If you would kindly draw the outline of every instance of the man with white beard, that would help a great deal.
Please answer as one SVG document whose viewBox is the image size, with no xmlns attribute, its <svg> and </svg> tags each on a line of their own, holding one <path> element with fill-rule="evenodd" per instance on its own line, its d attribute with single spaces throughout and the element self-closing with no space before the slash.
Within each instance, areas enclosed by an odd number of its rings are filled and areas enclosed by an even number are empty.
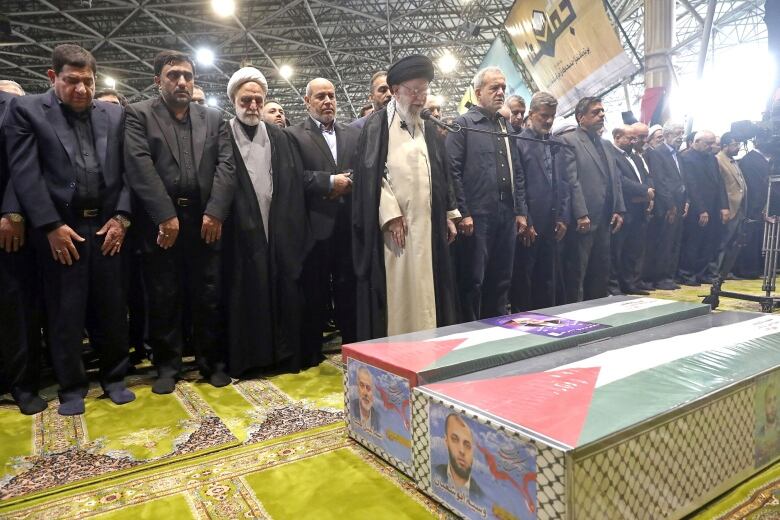
<svg viewBox="0 0 780 520">
<path fill-rule="evenodd" d="M 236 167 L 237 188 L 224 236 L 225 291 L 228 328 L 228 370 L 233 377 L 240 377 L 252 370 L 274 368 L 294 371 L 300 368 L 301 342 L 301 298 L 299 280 L 303 261 L 307 227 L 301 166 L 287 135 L 279 127 L 262 122 L 262 113 L 268 87 L 264 75 L 254 67 L 244 67 L 232 75 L 226 91 L 234 105 L 236 117 L 229 121 Z"/>
<path fill-rule="evenodd" d="M 360 137 L 356 153 L 353 192 L 353 257 L 357 280 L 357 339 L 362 340 L 440 327 L 454 323 L 456 319 L 455 296 L 448 247 L 457 234 L 454 220 L 460 217 L 454 198 L 447 158 L 433 123 L 420 120 L 420 112 L 425 104 L 434 69 L 430 59 L 419 54 L 400 59 L 388 70 L 387 81 L 393 94 L 393 100 L 367 120 Z"/>
</svg>

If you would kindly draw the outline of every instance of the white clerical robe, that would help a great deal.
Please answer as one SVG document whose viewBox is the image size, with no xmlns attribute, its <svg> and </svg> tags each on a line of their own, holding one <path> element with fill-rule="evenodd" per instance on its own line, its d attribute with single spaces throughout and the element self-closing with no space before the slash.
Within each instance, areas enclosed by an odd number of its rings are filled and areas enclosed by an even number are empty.
<svg viewBox="0 0 780 520">
<path fill-rule="evenodd" d="M 413 137 L 407 129 L 401 128 L 401 114 L 395 113 L 390 121 L 387 163 L 387 178 L 383 179 L 379 208 L 379 224 L 382 230 L 387 222 L 401 216 L 405 217 L 408 228 L 404 249 L 399 248 L 393 241 L 390 233 L 383 233 L 387 299 L 387 335 L 393 335 L 435 328 L 437 324 L 433 271 L 431 215 L 431 175 L 426 142 L 422 125 L 418 126 Z"/>
</svg>

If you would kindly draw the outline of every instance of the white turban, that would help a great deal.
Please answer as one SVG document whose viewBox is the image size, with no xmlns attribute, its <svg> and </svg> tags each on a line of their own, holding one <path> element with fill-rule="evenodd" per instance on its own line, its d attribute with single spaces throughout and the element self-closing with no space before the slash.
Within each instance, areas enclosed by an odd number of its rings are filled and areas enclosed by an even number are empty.
<svg viewBox="0 0 780 520">
<path fill-rule="evenodd" d="M 659 131 L 663 131 L 663 127 L 657 124 L 650 127 L 648 133 L 648 137 L 652 137 L 655 132 Z"/>
<path fill-rule="evenodd" d="M 236 91 L 244 84 L 248 82 L 257 82 L 267 93 L 268 85 L 265 76 L 257 69 L 253 67 L 243 67 L 234 73 L 229 80 L 227 87 L 227 93 L 231 101 L 233 101 Z"/>
</svg>

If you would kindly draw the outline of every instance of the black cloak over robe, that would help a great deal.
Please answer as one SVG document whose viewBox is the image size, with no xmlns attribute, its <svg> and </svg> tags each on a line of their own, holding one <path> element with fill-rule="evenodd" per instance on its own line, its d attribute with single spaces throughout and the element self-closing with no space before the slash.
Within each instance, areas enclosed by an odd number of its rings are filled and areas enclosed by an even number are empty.
<svg viewBox="0 0 780 520">
<path fill-rule="evenodd" d="M 286 135 L 276 125 L 266 125 L 272 151 L 273 193 L 269 216 L 268 239 L 266 239 L 260 208 L 253 186 L 235 139 L 231 136 L 236 167 L 237 188 L 230 214 L 225 223 L 223 233 L 223 257 L 228 345 L 228 372 L 233 377 L 238 377 L 249 370 L 259 368 L 278 368 L 295 371 L 300 368 L 302 292 L 299 283 L 308 228 L 306 217 L 301 164 Z"/>
<path fill-rule="evenodd" d="M 389 133 L 386 108 L 369 116 L 360 136 L 356 153 L 353 192 L 353 221 L 352 245 L 354 265 L 357 279 L 357 337 L 359 341 L 387 336 L 387 312 L 383 233 L 379 228 L 378 213 L 382 180 L 386 175 L 385 166 L 387 158 Z M 424 129 L 431 170 L 432 212 L 432 251 L 437 327 L 456 323 L 456 301 L 447 238 L 447 211 L 456 207 L 446 158 L 434 125 L 426 120 Z"/>
</svg>

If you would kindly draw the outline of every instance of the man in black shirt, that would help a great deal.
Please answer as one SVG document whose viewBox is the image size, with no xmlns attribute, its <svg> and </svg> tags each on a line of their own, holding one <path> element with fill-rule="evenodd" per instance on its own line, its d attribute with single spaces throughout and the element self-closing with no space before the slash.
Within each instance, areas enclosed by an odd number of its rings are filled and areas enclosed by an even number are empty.
<svg viewBox="0 0 780 520">
<path fill-rule="evenodd" d="M 527 231 L 527 208 L 525 198 L 525 176 L 519 150 L 508 138 L 484 133 L 463 131 L 448 134 L 446 144 L 455 190 L 459 195 L 458 209 L 463 217 L 458 226 L 463 235 L 458 246 L 458 269 L 457 276 L 463 321 L 472 321 L 506 314 L 509 300 L 516 237 Z M 508 122 L 497 112 L 503 105 L 507 79 L 498 67 L 488 67 L 478 72 L 473 81 L 477 103 L 455 121 L 460 126 L 488 132 L 506 133 Z"/>
<path fill-rule="evenodd" d="M 195 65 L 189 56 L 173 51 L 162 51 L 155 59 L 155 81 L 160 89 L 160 97 L 129 105 L 126 109 L 125 134 L 125 161 L 129 184 L 138 203 L 138 225 L 144 259 L 144 273 L 149 301 L 149 340 L 159 374 L 152 391 L 162 394 L 173 392 L 181 368 L 184 308 L 189 308 L 193 344 L 201 373 L 213 386 L 223 386 L 232 382 L 225 372 L 225 358 L 221 308 L 221 243 L 222 225 L 229 211 L 235 188 L 234 161 L 227 126 L 218 111 L 191 102 Z"/>
<path fill-rule="evenodd" d="M 86 324 L 93 344 L 100 354 L 101 384 L 108 397 L 116 404 L 129 403 L 136 396 L 125 387 L 124 378 L 128 363 L 126 306 L 122 286 L 120 251 L 129 225 L 130 202 L 129 192 L 123 182 L 122 153 L 122 108 L 116 105 L 93 100 L 96 68 L 94 57 L 87 51 L 75 45 L 61 45 L 54 49 L 52 69 L 47 72 L 54 89 L 41 95 L 16 98 L 12 101 L 5 130 L 12 185 L 33 230 L 31 236 L 41 269 L 48 320 L 49 342 L 55 373 L 59 383 L 60 415 L 83 414 L 88 381 L 81 357 L 82 332 Z"/>
</svg>

